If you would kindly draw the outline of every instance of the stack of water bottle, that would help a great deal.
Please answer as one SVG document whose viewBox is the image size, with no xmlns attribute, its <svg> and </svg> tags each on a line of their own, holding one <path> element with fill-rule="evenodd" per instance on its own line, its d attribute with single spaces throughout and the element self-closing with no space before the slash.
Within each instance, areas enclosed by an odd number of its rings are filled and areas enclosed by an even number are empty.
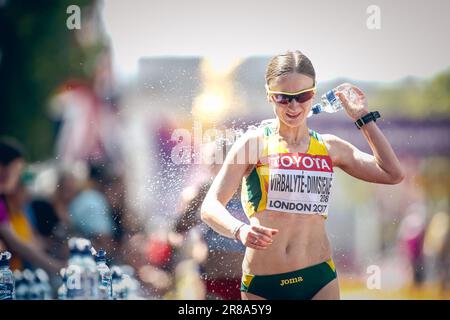
<svg viewBox="0 0 450 320">
<path fill-rule="evenodd" d="M 15 270 L 14 273 L 9 269 L 9 262 L 12 255 L 7 251 L 0 254 L 0 300 L 11 300 L 15 299 L 22 300 L 44 300 L 52 298 L 52 289 L 50 284 L 48 275 L 44 270 L 40 269 L 33 270 L 26 269 L 23 271 Z"/>
<path fill-rule="evenodd" d="M 58 290 L 58 299 L 95 300 L 115 300 L 138 299 L 138 294 L 139 284 L 133 277 L 133 271 L 131 267 L 127 266 L 120 267 L 115 265 L 110 269 L 106 263 L 106 254 L 104 250 L 95 251 L 89 240 L 80 238 L 70 238 L 69 243 L 70 257 L 68 263 L 68 267 L 62 269 L 60 273 L 63 281 L 61 286 Z M 125 268 L 129 272 L 123 272 Z"/>
<path fill-rule="evenodd" d="M 41 269 L 37 269 L 33 271 L 26 268 L 24 271 L 15 270 L 14 272 L 16 300 L 45 300 L 52 299 L 52 288 L 49 282 L 49 277 L 45 271 Z"/>
<path fill-rule="evenodd" d="M 67 268 L 61 269 L 62 284 L 57 291 L 57 298 L 65 300 L 112 300 L 141 299 L 139 293 L 139 283 L 134 277 L 134 269 L 130 266 L 114 266 L 110 269 L 106 263 L 106 254 L 104 250 L 95 251 L 89 240 L 80 238 L 70 238 L 69 243 L 70 256 Z M 4 252 L 0 254 L 0 300 L 45 300 L 53 298 L 52 290 L 47 273 L 40 268 L 33 271 L 27 269 L 23 271 L 15 270 L 14 274 L 9 268 L 9 262 L 11 258 L 11 253 Z"/>
<path fill-rule="evenodd" d="M 9 261 L 11 258 L 11 253 L 10 254 L 8 251 L 0 253 L 0 300 L 10 300 L 15 299 L 15 293 L 14 276 L 9 267 Z"/>
</svg>

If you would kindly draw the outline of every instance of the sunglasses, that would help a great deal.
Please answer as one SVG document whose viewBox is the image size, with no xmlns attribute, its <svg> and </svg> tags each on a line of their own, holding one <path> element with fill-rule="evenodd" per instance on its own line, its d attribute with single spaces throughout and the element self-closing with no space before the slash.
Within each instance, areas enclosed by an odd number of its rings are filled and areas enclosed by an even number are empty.
<svg viewBox="0 0 450 320">
<path fill-rule="evenodd" d="M 267 91 L 270 95 L 271 96 L 273 101 L 280 104 L 285 105 L 291 103 L 293 99 L 299 103 L 303 103 L 311 99 L 314 95 L 316 91 L 316 89 L 315 85 L 311 88 L 310 88 L 295 92 L 290 92 L 274 91 L 270 90 L 267 84 L 265 86 Z"/>
</svg>

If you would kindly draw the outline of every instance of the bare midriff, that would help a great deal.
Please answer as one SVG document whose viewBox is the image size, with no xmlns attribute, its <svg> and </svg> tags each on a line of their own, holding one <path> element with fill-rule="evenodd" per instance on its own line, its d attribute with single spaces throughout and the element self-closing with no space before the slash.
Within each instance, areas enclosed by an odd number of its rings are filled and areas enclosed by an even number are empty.
<svg viewBox="0 0 450 320">
<path fill-rule="evenodd" d="M 273 236 L 273 243 L 263 250 L 258 250 L 247 248 L 244 259 L 242 264 L 243 272 L 256 275 L 265 275 L 283 273 L 293 271 L 324 262 L 330 258 L 332 254 L 330 244 L 326 233 L 324 217 L 320 215 L 296 214 L 266 210 L 254 214 L 250 219 L 252 225 L 259 225 L 280 230 L 277 234 Z"/>
</svg>

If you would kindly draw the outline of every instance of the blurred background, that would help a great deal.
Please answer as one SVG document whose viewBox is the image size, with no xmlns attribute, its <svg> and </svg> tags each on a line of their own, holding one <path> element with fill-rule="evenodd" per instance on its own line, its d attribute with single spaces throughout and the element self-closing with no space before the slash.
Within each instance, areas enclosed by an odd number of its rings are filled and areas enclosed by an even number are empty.
<svg viewBox="0 0 450 320">
<path fill-rule="evenodd" d="M 17 182 L 8 191 L 0 190 L 8 209 L 6 218 L 0 220 L 0 251 L 9 250 L 13 253 L 12 269 L 45 268 L 56 291 L 60 280 L 57 273 L 70 256 L 66 241 L 75 236 L 90 239 L 95 248 L 105 248 L 111 265 L 125 265 L 139 284 L 139 296 L 148 299 L 239 299 L 240 266 L 244 248 L 237 242 L 220 237 L 199 220 L 198 209 L 217 168 L 213 166 L 172 163 L 171 153 L 178 141 L 173 131 L 183 128 L 192 133 L 195 122 L 204 129 L 243 130 L 274 115 L 265 97 L 264 72 L 271 56 L 289 50 L 301 50 L 313 61 L 318 79 L 318 96 L 344 82 L 354 83 L 367 94 L 371 110 L 379 110 L 383 119 L 377 122 L 391 143 L 407 172 L 407 177 L 401 184 L 392 186 L 370 184 L 350 178 L 338 170 L 327 228 L 334 252 L 343 299 L 450 299 L 450 46 L 448 41 L 450 2 L 446 1 L 323 1 L 217 1 L 195 0 L 185 3 L 174 1 L 41 1 L 37 2 L 0 0 L 0 136 L 13 139 L 23 152 L 24 164 Z M 368 153 L 371 149 L 348 117 L 343 113 L 317 115 L 309 119 L 310 128 L 342 137 Z M 374 30 L 367 27 L 368 7 L 374 4 L 380 8 L 380 28 Z M 231 213 L 245 221 L 237 193 L 228 206 Z M 375 289 L 369 284 L 374 271 L 380 270 L 381 285 Z M 76 20 L 77 7 L 80 13 L 79 28 L 68 27 Z M 41 260 L 54 261 L 50 266 Z"/>
</svg>

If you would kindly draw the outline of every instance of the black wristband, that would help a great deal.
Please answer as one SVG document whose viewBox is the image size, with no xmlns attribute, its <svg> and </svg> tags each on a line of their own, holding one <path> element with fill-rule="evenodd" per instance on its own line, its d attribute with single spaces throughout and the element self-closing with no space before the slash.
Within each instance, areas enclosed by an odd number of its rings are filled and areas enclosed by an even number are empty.
<svg viewBox="0 0 450 320">
<path fill-rule="evenodd" d="M 380 113 L 377 111 L 373 112 L 370 112 L 364 116 L 360 118 L 354 122 L 357 128 L 360 129 L 361 129 L 362 126 L 372 121 L 376 122 L 376 118 L 380 118 Z"/>
</svg>

